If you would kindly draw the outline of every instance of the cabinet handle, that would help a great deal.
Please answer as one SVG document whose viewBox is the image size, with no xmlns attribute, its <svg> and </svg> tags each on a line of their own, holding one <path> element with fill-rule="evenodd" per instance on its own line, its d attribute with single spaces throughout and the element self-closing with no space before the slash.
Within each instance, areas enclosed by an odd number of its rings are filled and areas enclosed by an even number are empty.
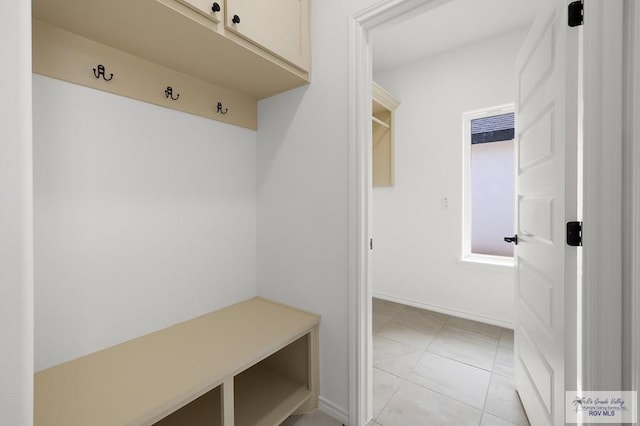
<svg viewBox="0 0 640 426">
<path fill-rule="evenodd" d="M 212 11 L 215 12 L 220 12 L 221 10 L 221 8 L 219 4 L 220 3 L 214 2 L 212 6 Z"/>
<path fill-rule="evenodd" d="M 235 24 L 239 24 L 240 22 L 240 17 L 238 15 L 234 15 L 232 19 L 232 22 Z"/>
</svg>

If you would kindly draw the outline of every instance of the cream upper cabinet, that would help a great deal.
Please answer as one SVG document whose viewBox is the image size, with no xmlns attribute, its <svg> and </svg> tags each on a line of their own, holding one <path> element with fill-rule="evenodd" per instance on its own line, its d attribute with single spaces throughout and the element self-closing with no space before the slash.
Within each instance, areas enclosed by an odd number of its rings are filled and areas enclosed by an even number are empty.
<svg viewBox="0 0 640 426">
<path fill-rule="evenodd" d="M 177 0 L 180 2 L 202 14 L 217 23 L 222 21 L 224 14 L 224 0 L 219 0 L 215 1 L 211 0 Z"/>
<path fill-rule="evenodd" d="M 39 68 L 41 73 L 83 85 L 92 78 L 91 69 L 102 63 L 116 75 L 116 80 L 109 87 L 115 87 L 120 82 L 128 81 L 145 100 L 160 94 L 159 100 L 165 102 L 164 91 L 168 85 L 175 85 L 176 93 L 181 93 L 176 81 L 169 81 L 159 90 L 142 89 L 136 78 L 141 78 L 147 84 L 143 73 L 131 66 L 115 68 L 114 58 L 88 41 L 97 43 L 238 94 L 259 100 L 309 83 L 310 60 L 309 33 L 310 0 L 32 0 L 33 19 L 84 38 L 90 41 L 76 40 L 71 52 L 68 44 L 58 44 L 55 49 L 41 49 L 34 63 L 51 65 L 55 70 Z M 213 102 L 203 102 L 202 106 L 209 110 L 213 104 L 213 116 L 223 118 L 223 112 L 217 112 L 217 103 L 221 101 L 223 111 L 228 100 L 218 99 Z M 194 99 L 185 93 L 170 105 L 184 105 Z M 81 66 L 88 68 L 89 73 L 78 69 L 77 61 L 69 62 L 69 56 L 83 57 Z M 118 93 L 140 99 L 137 93 Z M 193 90 L 200 96 L 205 90 Z M 233 23 L 235 14 L 240 23 Z M 65 54 L 65 60 L 60 60 L 60 54 Z"/>
<path fill-rule="evenodd" d="M 226 0 L 226 12 L 225 25 L 228 30 L 278 56 L 305 71 L 310 71 L 310 0 Z"/>
</svg>

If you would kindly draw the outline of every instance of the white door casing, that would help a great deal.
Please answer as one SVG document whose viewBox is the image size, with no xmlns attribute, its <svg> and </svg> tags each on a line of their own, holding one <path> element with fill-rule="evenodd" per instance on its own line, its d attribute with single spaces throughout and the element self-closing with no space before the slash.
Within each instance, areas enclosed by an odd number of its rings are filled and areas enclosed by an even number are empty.
<svg viewBox="0 0 640 426">
<path fill-rule="evenodd" d="M 578 104 L 578 28 L 570 28 L 567 23 L 567 1 L 550 0 L 543 5 L 524 43 L 516 63 L 517 92 L 516 109 L 517 146 L 516 150 L 517 180 L 516 191 L 518 244 L 515 251 L 515 371 L 516 387 L 532 425 L 564 425 L 564 390 L 576 390 L 576 329 L 577 249 L 565 243 L 565 223 L 577 220 L 578 188 L 577 184 Z"/>
<path fill-rule="evenodd" d="M 371 273 L 369 241 L 371 237 L 371 197 L 372 193 L 371 150 L 371 130 L 372 68 L 370 30 L 380 25 L 430 10 L 451 0 L 382 0 L 354 14 L 349 21 L 349 79 L 350 97 L 349 166 L 349 283 L 349 372 L 349 426 L 366 425 L 371 418 L 372 407 L 371 321 Z"/>
<path fill-rule="evenodd" d="M 623 22 L 620 4 L 607 0 L 588 0 L 586 6 L 584 62 L 585 111 L 584 132 L 584 188 L 585 246 L 582 285 L 589 287 L 593 302 L 586 304 L 577 297 L 575 285 L 566 285 L 560 293 L 551 293 L 555 327 L 559 318 L 563 325 L 564 339 L 554 340 L 557 350 L 563 352 L 566 359 L 562 371 L 551 371 L 570 390 L 568 384 L 577 383 L 576 361 L 581 351 L 594 352 L 594 344 L 602 342 L 597 337 L 612 327 L 611 320 L 620 309 L 620 300 L 599 297 L 621 287 L 620 277 L 613 276 L 620 253 L 617 243 L 623 237 L 619 223 L 621 187 L 617 174 L 622 166 L 622 156 L 618 155 L 620 140 L 608 137 L 604 145 L 598 137 L 606 128 L 609 135 L 621 131 L 615 111 L 621 104 L 622 93 L 618 87 L 622 61 L 612 61 L 611 54 L 621 55 L 616 49 L 623 44 L 618 34 Z M 449 0 L 382 0 L 353 15 L 350 21 L 350 162 L 349 285 L 350 383 L 349 425 L 367 424 L 371 401 L 365 389 L 371 385 L 369 357 L 370 345 L 367 335 L 370 319 L 368 261 L 369 216 L 368 201 L 370 189 L 367 177 L 370 122 L 371 83 L 370 30 L 400 17 L 425 12 Z M 567 67 L 569 56 L 573 65 L 577 54 L 577 29 L 566 28 L 566 0 L 557 0 L 557 8 L 549 1 L 543 6 L 541 16 L 559 14 L 553 26 L 561 30 L 554 35 L 553 45 L 562 47 L 563 51 L 554 50 L 553 71 L 542 80 L 554 79 L 553 87 L 560 89 L 554 111 L 561 114 L 570 124 L 575 122 L 575 112 L 566 115 L 565 99 L 569 93 L 575 99 L 576 83 L 574 65 Z M 617 376 L 620 380 L 618 358 L 621 340 L 609 339 L 605 345 L 598 345 L 596 358 L 582 360 L 584 371 L 582 379 L 589 389 L 605 388 L 602 376 Z M 557 380 L 551 389 L 556 410 L 554 420 L 563 425 L 562 389 Z M 538 425 L 529 400 L 538 398 L 534 393 L 528 395 L 520 379 L 518 387 L 533 425 Z M 575 125 L 554 130 L 554 134 L 563 134 L 575 150 Z M 561 255 L 568 264 L 575 263 L 577 249 L 566 247 Z M 564 268 L 561 273 L 569 275 L 565 283 L 575 283 L 575 268 Z M 563 176 L 575 177 L 575 162 L 565 161 L 567 168 Z M 558 146 L 556 139 L 553 153 L 565 159 L 566 145 Z M 528 315 L 531 320 L 533 313 L 521 304 L 517 306 L 519 318 Z M 565 203 L 564 218 L 579 219 L 570 217 L 576 205 Z M 520 340 L 516 329 L 516 350 L 519 358 L 526 357 L 520 350 Z M 582 348 L 576 346 L 576 335 L 578 331 L 584 334 Z M 577 322 L 577 303 L 583 312 L 579 331 Z M 558 296 L 563 300 L 565 311 L 557 312 Z M 523 377 L 523 364 L 518 361 L 516 376 Z M 533 30 L 540 32 L 545 28 L 540 18 Z M 529 237 L 523 234 L 517 252 Z M 535 41 L 530 38 L 527 47 L 531 52 Z M 560 234 L 560 241 L 554 241 L 562 247 L 564 237 Z M 631 162 L 634 167 L 638 163 L 636 154 Z M 516 126 L 527 125 L 518 118 Z M 552 366 L 558 366 L 558 352 Z M 555 222 L 554 229 L 565 224 Z M 566 124 L 555 120 L 554 126 Z M 548 418 L 539 424 L 549 423 L 552 419 Z M 529 164 L 525 169 L 533 169 L 535 165 Z M 527 57 L 523 53 L 521 67 Z M 567 84 L 563 84 L 561 68 Z M 522 112 L 529 107 L 525 101 Z M 521 290 L 516 288 L 518 300 Z M 569 182 L 563 181 L 565 189 Z"/>
</svg>

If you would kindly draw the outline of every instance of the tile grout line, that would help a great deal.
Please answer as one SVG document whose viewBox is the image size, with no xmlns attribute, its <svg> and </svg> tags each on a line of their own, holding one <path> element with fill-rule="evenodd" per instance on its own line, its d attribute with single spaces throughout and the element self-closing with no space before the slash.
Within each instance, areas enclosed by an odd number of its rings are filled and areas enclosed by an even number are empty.
<svg viewBox="0 0 640 426">
<path fill-rule="evenodd" d="M 390 397 L 381 408 L 377 416 L 374 417 L 373 421 L 383 426 L 378 420 L 379 417 L 396 396 L 401 387 L 408 384 L 420 387 L 450 400 L 464 405 L 474 410 L 479 411 L 480 417 L 479 424 L 481 424 L 486 414 L 494 416 L 502 420 L 512 423 L 511 421 L 492 414 L 485 411 L 491 385 L 494 380 L 494 375 L 509 380 L 513 380 L 509 376 L 495 372 L 495 368 L 500 345 L 503 340 L 504 330 L 501 330 L 497 338 L 489 334 L 479 330 L 467 329 L 463 327 L 451 326 L 447 326 L 447 323 L 452 317 L 448 314 L 442 322 L 427 318 L 438 323 L 438 328 L 425 349 L 413 345 L 404 341 L 397 340 L 392 337 L 380 335 L 378 332 L 372 333 L 378 337 L 400 344 L 405 345 L 417 350 L 420 354 L 416 362 L 410 368 L 406 378 L 377 367 L 381 371 L 400 379 L 400 384 Z M 444 359 L 490 373 L 489 384 L 485 392 L 482 409 L 480 409 L 422 384 L 416 383 L 408 379 L 409 375 L 415 372 L 415 367 L 426 354 L 434 355 Z M 430 351 L 433 344 L 444 329 L 448 329 L 456 333 L 475 336 L 485 341 L 495 343 L 495 348 L 493 354 L 493 360 L 491 364 L 491 369 L 484 368 L 451 358 L 445 355 L 435 353 Z M 421 331 L 420 323 L 416 324 L 405 322 L 399 317 L 403 309 L 396 310 L 386 306 L 385 308 L 393 312 L 393 316 L 377 331 L 381 331 L 393 322 L 394 322 L 417 332 Z"/>
<path fill-rule="evenodd" d="M 482 414 L 483 410 L 479 408 L 473 406 L 467 403 L 468 402 L 461 401 L 449 395 L 447 395 L 437 390 L 435 390 L 424 385 L 412 382 L 406 379 L 401 379 L 404 381 L 410 384 L 421 387 L 422 388 L 437 394 L 443 397 L 464 405 L 478 411 Z"/>
<path fill-rule="evenodd" d="M 404 381 L 406 380 L 400 377 L 401 382 L 400 384 L 390 397 L 377 414 L 373 419 L 373 421 L 377 423 L 381 426 L 385 426 L 381 423 L 377 421 L 380 415 L 391 401 L 397 393 L 402 386 Z M 393 375 L 397 378 L 398 376 Z M 384 371 L 384 370 L 379 369 L 379 370 Z"/>
<path fill-rule="evenodd" d="M 495 363 L 497 358 L 497 355 L 499 348 L 500 341 L 502 336 L 502 332 L 501 332 L 496 349 L 494 356 L 489 384 L 489 385 L 485 394 L 484 404 L 483 405 L 482 412 L 481 421 L 484 416 L 486 408 L 486 404 L 488 399 L 489 393 L 490 388 L 491 390 L 491 385 L 493 381 L 495 367 Z"/>
<path fill-rule="evenodd" d="M 414 366 L 410 369 L 409 373 L 412 373 L 415 366 L 425 354 L 435 355 L 452 361 L 485 371 L 490 372 L 490 371 L 441 355 L 429 351 L 430 346 L 437 338 L 441 331 L 445 328 L 446 322 L 452 316 L 448 316 L 440 326 L 434 337 L 430 342 L 426 350 L 424 350 L 422 354 Z M 465 402 L 424 385 L 410 381 L 408 378 L 400 378 L 403 382 L 417 386 L 435 393 L 443 397 L 464 405 L 480 412 L 480 422 L 482 419 L 483 409 L 480 409 Z M 384 405 L 386 407 L 393 397 Z M 485 403 L 486 401 L 486 393 L 485 395 Z M 454 329 L 456 331 L 460 331 L 455 329 Z M 397 393 L 397 390 L 394 395 Z"/>
</svg>

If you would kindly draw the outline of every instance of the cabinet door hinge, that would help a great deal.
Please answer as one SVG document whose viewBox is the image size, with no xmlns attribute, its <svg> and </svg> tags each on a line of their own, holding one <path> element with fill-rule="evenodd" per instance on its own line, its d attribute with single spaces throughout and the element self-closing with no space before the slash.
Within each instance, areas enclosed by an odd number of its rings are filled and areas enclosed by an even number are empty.
<svg viewBox="0 0 640 426">
<path fill-rule="evenodd" d="M 583 246 L 582 239 L 582 228 L 583 222 L 573 221 L 575 222 L 568 222 L 566 228 L 566 241 L 569 246 Z"/>
<path fill-rule="evenodd" d="M 584 4 L 582 0 L 572 2 L 568 6 L 568 23 L 569 27 L 574 27 L 578 26 L 583 25 L 584 21 Z"/>
</svg>

